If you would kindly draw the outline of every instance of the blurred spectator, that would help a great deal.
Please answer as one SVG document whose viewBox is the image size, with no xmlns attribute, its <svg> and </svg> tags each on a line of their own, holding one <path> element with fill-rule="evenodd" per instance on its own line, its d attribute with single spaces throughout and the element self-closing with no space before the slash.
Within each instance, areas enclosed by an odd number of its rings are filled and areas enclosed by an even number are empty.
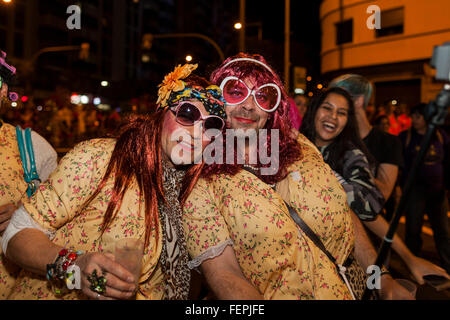
<svg viewBox="0 0 450 320">
<path fill-rule="evenodd" d="M 307 110 L 308 100 L 303 94 L 295 94 L 294 96 L 294 100 L 300 115 L 301 115 L 302 119 Z"/>
<path fill-rule="evenodd" d="M 94 137 L 98 127 L 99 127 L 99 123 L 97 117 L 97 111 L 95 108 L 89 107 L 88 106 L 86 117 L 86 121 L 87 133 L 89 137 Z"/>
<path fill-rule="evenodd" d="M 374 125 L 378 130 L 383 131 L 387 133 L 389 132 L 389 121 L 388 117 L 384 114 L 377 116 L 374 121 Z"/>
<path fill-rule="evenodd" d="M 396 100 L 395 102 L 391 100 L 386 103 L 380 110 L 378 116 L 383 115 L 387 115 L 389 122 L 389 133 L 393 135 L 398 135 L 399 133 L 408 129 L 411 127 L 411 118 L 407 114 L 407 105 L 403 103 L 399 104 Z"/>
<path fill-rule="evenodd" d="M 365 111 L 366 113 L 366 115 L 370 123 L 374 123 L 373 122 L 376 116 L 376 109 L 374 105 L 370 104 L 368 104 Z"/>
<path fill-rule="evenodd" d="M 450 243 L 447 212 L 448 206 L 446 192 L 450 187 L 450 139 L 444 130 L 437 129 L 432 139 L 429 147 L 411 190 L 406 211 L 406 244 L 415 255 L 420 254 L 422 243 L 421 236 L 424 214 L 426 213 L 430 221 L 433 232 L 436 247 L 443 265 L 447 272 L 450 272 Z M 425 117 L 427 105 L 423 103 L 411 108 L 412 122 L 412 128 L 400 134 L 404 149 L 405 166 L 405 170 L 402 181 L 405 182 L 407 176 L 410 172 L 414 159 L 419 153 L 422 141 L 428 127 L 428 123 Z"/>
<path fill-rule="evenodd" d="M 77 142 L 82 141 L 86 139 L 86 112 L 85 108 L 82 104 L 78 104 L 75 109 L 75 116 L 77 128 L 77 139 L 76 137 Z"/>
<path fill-rule="evenodd" d="M 390 134 L 395 135 L 397 136 L 401 131 L 401 127 L 396 115 L 397 111 L 398 110 L 396 106 L 391 103 L 393 102 L 388 102 L 387 106 L 386 107 L 386 114 L 388 117 L 390 126 L 389 131 Z"/>
<path fill-rule="evenodd" d="M 302 119 L 302 116 L 301 116 L 293 98 L 289 97 L 288 99 L 289 103 L 289 118 L 293 127 L 298 130 L 300 127 Z"/>
<path fill-rule="evenodd" d="M 28 128 L 33 128 L 34 122 L 35 124 L 34 117 L 34 110 L 33 110 L 29 107 L 25 107 L 27 108 L 22 109 L 22 113 L 20 114 L 21 126 L 21 127 L 25 129 Z"/>
<path fill-rule="evenodd" d="M 412 122 L 411 118 L 407 114 L 407 105 L 403 103 L 401 103 L 395 110 L 394 114 L 396 115 L 397 121 L 399 125 L 400 132 L 407 130 L 411 127 L 411 122 Z"/>
<path fill-rule="evenodd" d="M 112 135 L 117 132 L 118 127 L 119 128 L 121 121 L 121 117 L 118 111 L 118 108 L 115 108 L 108 116 L 106 120 L 106 124 L 105 126 L 107 135 Z"/>
<path fill-rule="evenodd" d="M 300 124 L 301 126 L 301 122 L 307 110 L 308 106 L 308 101 L 307 97 L 302 94 L 295 94 L 294 96 L 294 100 L 300 115 Z"/>
</svg>

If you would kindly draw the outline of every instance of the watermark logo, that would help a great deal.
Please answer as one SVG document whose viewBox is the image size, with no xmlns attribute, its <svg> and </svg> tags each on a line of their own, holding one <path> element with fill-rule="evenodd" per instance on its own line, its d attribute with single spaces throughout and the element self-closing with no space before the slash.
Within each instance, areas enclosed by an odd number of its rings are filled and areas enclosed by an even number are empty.
<svg viewBox="0 0 450 320">
<path fill-rule="evenodd" d="M 171 152 L 171 160 L 175 165 L 198 164 L 204 162 L 208 165 L 225 163 L 231 165 L 236 164 L 263 165 L 260 170 L 261 175 L 272 175 L 277 173 L 279 168 L 279 129 L 271 129 L 269 138 L 269 130 L 265 129 L 256 130 L 254 129 L 227 129 L 224 137 L 221 131 L 216 129 L 211 129 L 207 130 L 202 134 L 198 134 L 196 130 L 193 137 L 186 129 L 180 128 L 171 133 L 170 141 L 178 143 L 173 148 Z M 213 141 L 204 146 L 204 136 L 215 137 Z"/>
<path fill-rule="evenodd" d="M 66 281 L 67 288 L 70 290 L 77 289 L 81 289 L 81 277 L 80 279 L 81 272 L 80 268 L 76 265 L 71 265 L 67 268 L 66 272 L 68 281 Z"/>
<path fill-rule="evenodd" d="M 376 289 L 381 289 L 381 270 L 379 266 L 375 265 L 371 265 L 367 268 L 366 273 L 370 275 L 366 282 L 367 288 L 371 290 Z"/>
<path fill-rule="evenodd" d="M 69 30 L 75 30 L 73 29 L 80 30 L 81 28 L 81 10 L 80 6 L 76 5 L 71 5 L 67 8 L 66 13 L 70 15 L 66 21 L 66 25 Z"/>
<path fill-rule="evenodd" d="M 366 22 L 367 28 L 371 30 L 376 29 L 381 29 L 381 10 L 379 6 L 375 5 L 371 5 L 367 8 L 366 13 L 371 14 L 368 18 Z"/>
</svg>

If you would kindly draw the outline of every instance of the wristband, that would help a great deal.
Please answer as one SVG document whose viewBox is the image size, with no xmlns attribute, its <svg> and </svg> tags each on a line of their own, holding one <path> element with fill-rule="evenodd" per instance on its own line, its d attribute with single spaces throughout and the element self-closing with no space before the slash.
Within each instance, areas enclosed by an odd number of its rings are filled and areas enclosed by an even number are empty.
<svg viewBox="0 0 450 320">
<path fill-rule="evenodd" d="M 73 284 L 75 281 L 75 269 L 70 267 L 74 264 L 74 262 L 77 258 L 85 252 L 81 251 L 73 251 L 63 248 L 58 254 L 53 264 L 47 264 L 47 270 L 46 277 L 50 282 L 54 282 L 57 280 L 63 280 L 69 289 L 73 289 Z M 60 286 L 56 286 L 54 292 L 57 294 L 61 294 Z"/>
</svg>

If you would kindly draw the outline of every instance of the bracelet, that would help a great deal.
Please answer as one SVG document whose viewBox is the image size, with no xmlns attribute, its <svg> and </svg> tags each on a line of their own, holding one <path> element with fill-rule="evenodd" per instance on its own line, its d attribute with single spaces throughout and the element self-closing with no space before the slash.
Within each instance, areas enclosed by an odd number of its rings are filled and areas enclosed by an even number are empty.
<svg viewBox="0 0 450 320">
<path fill-rule="evenodd" d="M 63 248 L 58 254 L 53 264 L 47 264 L 47 270 L 46 277 L 50 282 L 54 282 L 57 280 L 64 280 L 64 281 L 69 289 L 73 289 L 75 287 L 73 285 L 75 281 L 75 268 L 71 268 L 77 258 L 85 252 L 81 251 L 73 251 Z M 54 290 L 56 294 L 61 294 L 61 289 L 56 286 L 57 288 Z"/>
</svg>

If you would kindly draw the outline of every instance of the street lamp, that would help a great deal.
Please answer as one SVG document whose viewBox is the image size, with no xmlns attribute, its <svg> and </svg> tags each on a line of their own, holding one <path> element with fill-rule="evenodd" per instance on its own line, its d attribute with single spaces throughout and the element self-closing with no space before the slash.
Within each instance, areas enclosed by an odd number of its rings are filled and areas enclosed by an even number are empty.
<svg viewBox="0 0 450 320">
<path fill-rule="evenodd" d="M 246 4 L 246 0 L 240 0 L 239 3 L 239 22 L 241 26 L 241 28 L 239 28 L 239 51 L 241 52 L 245 52 L 245 32 L 246 27 L 245 14 Z"/>
<path fill-rule="evenodd" d="M 240 30 L 242 28 L 242 24 L 239 22 L 238 22 L 234 24 L 234 28 L 237 30 Z"/>
</svg>

